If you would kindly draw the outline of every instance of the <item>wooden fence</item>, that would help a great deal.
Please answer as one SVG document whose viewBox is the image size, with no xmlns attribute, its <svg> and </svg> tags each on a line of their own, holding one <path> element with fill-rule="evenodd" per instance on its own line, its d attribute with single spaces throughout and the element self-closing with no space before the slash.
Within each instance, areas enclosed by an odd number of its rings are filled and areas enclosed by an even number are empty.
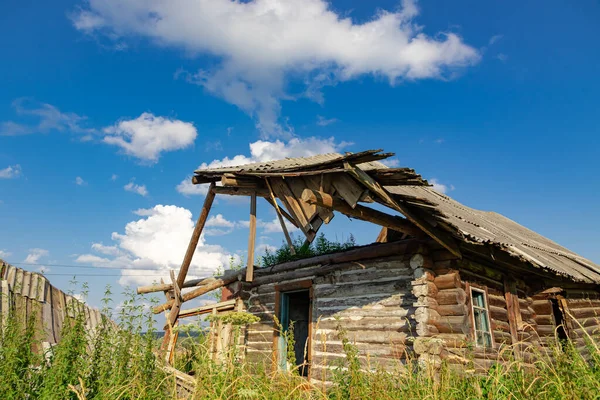
<svg viewBox="0 0 600 400">
<path fill-rule="evenodd" d="M 60 341 L 62 329 L 65 318 L 75 312 L 82 313 L 85 317 L 85 325 L 88 332 L 93 332 L 102 321 L 102 315 L 99 310 L 90 307 L 72 296 L 67 294 L 55 287 L 41 274 L 24 270 L 8 264 L 0 259 L 0 322 L 4 323 L 8 315 L 9 309 L 13 305 L 17 315 L 23 320 L 35 319 L 36 329 L 44 346 L 52 346 Z"/>
</svg>

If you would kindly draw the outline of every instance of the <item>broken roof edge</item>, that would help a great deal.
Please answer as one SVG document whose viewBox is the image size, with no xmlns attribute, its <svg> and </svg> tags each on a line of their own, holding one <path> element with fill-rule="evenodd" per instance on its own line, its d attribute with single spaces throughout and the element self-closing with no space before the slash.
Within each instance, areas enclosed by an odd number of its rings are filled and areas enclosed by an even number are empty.
<svg viewBox="0 0 600 400">
<path fill-rule="evenodd" d="M 448 232 L 460 243 L 490 244 L 507 254 L 525 261 L 533 268 L 541 268 L 559 276 L 566 276 L 575 281 L 600 283 L 600 266 L 547 238 L 494 211 L 480 211 L 461 204 L 447 195 L 436 191 L 411 168 L 389 168 L 378 160 L 390 157 L 394 153 L 381 153 L 382 150 L 369 150 L 364 152 L 343 154 L 332 153 L 302 158 L 290 158 L 262 163 L 254 163 L 237 166 L 202 169 L 197 170 L 193 179 L 196 184 L 233 178 L 231 186 L 221 191 L 226 194 L 246 194 L 244 182 L 256 183 L 276 177 L 292 179 L 317 175 L 330 175 L 335 178 L 348 171 L 348 166 L 357 165 L 372 177 L 371 182 L 375 181 L 403 207 L 410 213 L 417 212 L 433 225 L 428 228 L 438 227 L 433 231 Z M 371 193 L 372 200 L 390 207 Z M 242 184 L 237 186 L 236 179 Z"/>
</svg>

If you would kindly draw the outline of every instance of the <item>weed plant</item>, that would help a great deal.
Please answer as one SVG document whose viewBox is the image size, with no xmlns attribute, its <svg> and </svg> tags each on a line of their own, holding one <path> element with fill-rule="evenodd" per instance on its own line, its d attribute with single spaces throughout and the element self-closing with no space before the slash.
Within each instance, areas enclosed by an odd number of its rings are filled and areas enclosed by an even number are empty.
<svg viewBox="0 0 600 400">
<path fill-rule="evenodd" d="M 570 341 L 531 351 L 528 357 L 515 357 L 510 346 L 499 352 L 496 362 L 486 371 L 476 367 L 477 359 L 468 359 L 461 365 L 442 363 L 437 370 L 421 366 L 408 351 L 405 358 L 389 363 L 384 370 L 374 362 L 366 365 L 364 356 L 348 338 L 342 326 L 337 329 L 345 357 L 335 357 L 326 363 L 328 369 L 327 384 L 302 378 L 293 368 L 286 372 L 274 371 L 275 362 L 268 349 L 261 353 L 244 351 L 243 346 L 231 346 L 219 356 L 214 356 L 214 340 L 210 332 L 198 325 L 196 334 L 182 335 L 175 353 L 175 367 L 192 376 L 196 386 L 189 398 L 198 399 L 368 399 L 372 400 L 405 399 L 457 400 L 470 399 L 533 399 L 537 400 L 580 399 L 600 399 L 600 349 L 593 337 L 589 336 L 585 346 L 576 347 Z M 84 317 L 73 309 L 64 324 L 61 341 L 45 354 L 41 351 L 35 318 L 23 322 L 18 311 L 5 314 L 0 332 L 0 395 L 2 399 L 176 399 L 175 376 L 161 367 L 153 318 L 149 311 L 140 305 L 134 293 L 126 293 L 127 299 L 116 312 L 110 308 L 111 293 L 108 288 L 105 297 L 103 322 L 93 332 L 86 329 Z M 233 313 L 211 323 L 233 324 L 232 343 L 243 344 L 245 326 L 257 320 Z M 292 346 L 287 349 L 288 365 L 294 365 Z M 313 378 L 320 378 L 322 374 L 315 372 Z M 316 370 L 325 364 L 310 366 Z"/>
</svg>

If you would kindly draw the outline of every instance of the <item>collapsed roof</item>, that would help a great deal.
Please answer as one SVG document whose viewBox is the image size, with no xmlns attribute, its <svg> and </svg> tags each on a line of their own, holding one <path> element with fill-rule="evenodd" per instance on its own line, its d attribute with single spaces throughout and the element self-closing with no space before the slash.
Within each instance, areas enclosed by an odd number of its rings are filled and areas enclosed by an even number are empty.
<svg viewBox="0 0 600 400">
<path fill-rule="evenodd" d="M 340 154 L 333 153 L 301 158 L 293 158 L 235 166 L 196 170 L 192 180 L 193 184 L 220 183 L 214 190 L 218 193 L 246 195 L 255 194 L 263 197 L 294 225 L 301 229 L 309 241 L 313 240 L 322 223 L 328 223 L 333 216 L 333 211 L 341 212 L 352 217 L 378 223 L 411 236 L 425 233 L 458 257 L 465 245 L 487 246 L 493 259 L 495 251 L 503 252 L 534 268 L 542 269 L 578 282 L 600 284 L 600 266 L 540 235 L 497 213 L 477 210 L 466 206 L 443 194 L 437 192 L 414 170 L 407 168 L 390 168 L 379 161 L 395 155 L 377 150 L 370 150 L 365 152 Z M 405 217 L 387 214 L 358 203 L 379 203 L 401 214 Z M 277 205 L 277 198 L 284 206 L 286 212 Z"/>
</svg>

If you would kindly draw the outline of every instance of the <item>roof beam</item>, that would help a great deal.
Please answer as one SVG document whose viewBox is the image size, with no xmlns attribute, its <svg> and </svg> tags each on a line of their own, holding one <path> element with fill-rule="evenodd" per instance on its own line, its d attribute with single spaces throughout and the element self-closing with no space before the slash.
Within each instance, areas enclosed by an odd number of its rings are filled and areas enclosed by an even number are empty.
<svg viewBox="0 0 600 400">
<path fill-rule="evenodd" d="M 372 178 L 364 171 L 357 166 L 346 162 L 345 169 L 355 178 L 380 198 L 385 204 L 401 213 L 410 221 L 420 228 L 424 232 L 457 257 L 462 258 L 458 245 L 450 235 L 437 230 L 417 214 L 404 205 L 398 202 L 376 181 Z"/>
<path fill-rule="evenodd" d="M 420 236 L 423 232 L 413 224 L 405 219 L 397 216 L 390 215 L 368 207 L 357 205 L 353 208 L 343 200 L 333 197 L 326 193 L 309 189 L 305 189 L 302 195 L 302 199 L 308 203 L 317 205 L 340 212 L 344 214 L 361 220 L 366 221 L 414 236 Z"/>
</svg>

